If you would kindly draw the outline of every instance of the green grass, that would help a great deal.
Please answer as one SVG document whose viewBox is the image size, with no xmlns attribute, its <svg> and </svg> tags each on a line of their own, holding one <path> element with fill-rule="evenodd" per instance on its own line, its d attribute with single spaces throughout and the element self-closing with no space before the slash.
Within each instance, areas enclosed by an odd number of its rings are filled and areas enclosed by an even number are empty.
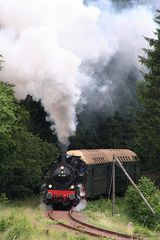
<svg viewBox="0 0 160 240">
<path fill-rule="evenodd" d="M 146 240 L 147 239 L 154 240 L 159 240 L 160 238 L 160 232 L 152 231 L 140 225 L 128 216 L 125 207 L 125 203 L 123 198 L 117 198 L 116 201 L 115 206 L 116 212 L 115 216 L 112 216 L 112 204 L 110 200 L 103 198 L 101 198 L 101 199 L 93 201 L 89 201 L 86 209 L 84 212 L 85 214 L 88 218 L 90 223 L 95 225 L 101 227 L 111 230 L 116 231 L 130 235 L 135 235 L 144 236 Z M 128 225 L 132 225 L 131 227 Z"/>
<path fill-rule="evenodd" d="M 0 239 L 3 240 L 62 240 L 60 239 L 69 240 L 90 240 L 95 238 L 82 234 L 70 232 L 71 231 L 61 231 L 57 229 L 55 223 L 48 219 L 45 215 L 45 211 L 39 208 L 40 200 L 39 198 L 33 198 L 20 201 L 16 201 L 8 203 L 7 200 L 0 204 Z M 129 234 L 131 235 L 136 233 L 137 234 L 145 237 L 145 239 L 156 240 L 160 240 L 160 233 L 152 232 L 148 229 L 138 225 L 138 224 L 128 217 L 125 210 L 123 198 L 119 199 L 116 199 L 116 213 L 118 214 L 112 217 L 111 210 L 111 202 L 104 198 L 94 201 L 88 201 L 87 209 L 83 212 L 88 218 L 89 222 L 93 224 L 104 228 Z M 133 223 L 133 227 L 129 228 L 128 225 L 129 221 Z"/>
<path fill-rule="evenodd" d="M 8 204 L 0 203 L 0 239 L 3 240 L 60 240 L 90 240 L 95 238 L 79 233 L 76 233 L 68 231 L 57 229 L 56 224 L 46 217 L 45 211 L 39 208 L 40 199 L 38 198 L 27 199 L 23 201 L 16 201 Z"/>
</svg>

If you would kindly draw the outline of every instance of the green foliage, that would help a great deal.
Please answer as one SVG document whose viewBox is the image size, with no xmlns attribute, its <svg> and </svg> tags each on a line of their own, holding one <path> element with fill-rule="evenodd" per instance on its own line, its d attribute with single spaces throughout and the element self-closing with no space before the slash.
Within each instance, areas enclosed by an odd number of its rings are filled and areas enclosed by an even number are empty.
<svg viewBox="0 0 160 240">
<path fill-rule="evenodd" d="M 27 112 L 23 111 L 23 110 L 20 105 L 16 103 L 16 100 L 14 96 L 13 95 L 13 90 L 10 86 L 3 83 L 0 83 L 0 135 L 2 135 L 2 137 L 8 137 L 16 130 L 21 126 L 18 125 L 21 125 L 25 123 L 25 121 L 27 121 L 29 116 L 28 116 Z"/>
<path fill-rule="evenodd" d="M 77 128 L 76 136 L 71 137 L 71 143 L 69 149 L 86 148 L 133 148 L 133 137 L 135 133 L 134 125 L 135 121 L 135 114 L 134 116 L 135 111 L 129 110 L 125 112 L 120 113 L 118 111 L 112 114 L 100 112 L 99 113 L 83 112 L 79 117 L 79 124 Z"/>
<path fill-rule="evenodd" d="M 105 213 L 105 212 L 107 213 L 110 208 L 111 210 L 111 202 L 110 200 L 106 200 L 106 198 L 99 198 L 101 199 L 94 201 L 90 201 L 88 206 L 87 204 L 86 212 L 87 211 L 89 210 L 91 212 L 98 212 Z"/>
<path fill-rule="evenodd" d="M 153 164 L 158 166 L 159 164 L 160 140 L 159 136 L 160 136 L 160 81 L 160 57 L 159 59 L 160 53 L 160 29 L 157 27 L 155 34 L 156 38 L 145 38 L 151 48 L 149 49 L 144 49 L 145 53 L 146 53 L 146 57 L 140 56 L 140 61 L 145 67 L 147 69 L 146 72 L 143 72 L 143 81 L 139 83 L 137 88 L 138 92 L 139 99 L 141 106 L 138 114 L 138 118 L 136 142 L 137 151 L 142 160 L 142 164 L 147 168 L 152 168 Z M 156 18 L 156 22 L 160 25 L 159 18 L 160 20 L 160 16 Z"/>
<path fill-rule="evenodd" d="M 52 240 L 50 239 L 58 240 L 62 239 L 69 240 L 87 240 L 92 239 L 88 236 L 80 233 L 75 236 L 75 234 L 64 230 L 60 231 L 56 227 L 55 223 L 49 219 L 44 215 L 44 211 L 38 207 L 39 203 L 34 197 L 29 199 L 19 201 L 19 205 L 17 208 L 17 202 L 12 201 L 9 206 L 7 206 L 1 211 L 0 218 L 0 239 L 3 240 L 38 240 L 36 239 L 43 240 Z"/>
<path fill-rule="evenodd" d="M 5 218 L 4 217 L 0 218 L 0 232 L 5 232 L 2 239 L 8 240 L 15 239 L 20 239 L 22 240 L 29 239 L 30 233 L 33 231 L 31 223 L 23 216 L 20 215 L 22 214 L 15 212 L 12 213 L 12 214 Z"/>
<path fill-rule="evenodd" d="M 15 132 L 13 138 L 8 142 L 8 146 L 13 149 L 11 153 L 6 155 L 6 159 L 3 159 L 3 163 L 0 167 L 1 176 L 0 179 L 2 183 L 3 189 L 6 193 L 8 197 L 13 198 L 15 197 L 18 198 L 24 197 L 38 192 L 39 187 L 42 181 L 43 176 L 51 162 L 55 156 L 56 152 L 54 145 L 46 143 L 41 140 L 36 136 L 22 129 L 21 131 Z"/>
<path fill-rule="evenodd" d="M 58 140 L 55 132 L 52 131 L 50 127 L 51 127 L 51 123 L 45 120 L 47 115 L 40 101 L 39 102 L 35 102 L 32 98 L 31 96 L 27 96 L 26 98 L 22 103 L 25 108 L 29 113 L 30 117 L 29 127 L 31 130 L 33 134 L 39 135 L 41 139 L 45 140 L 50 143 L 55 143 L 57 146 L 58 144 Z"/>
<path fill-rule="evenodd" d="M 5 193 L 7 197 L 12 198 L 20 198 L 31 195 L 34 193 L 38 193 L 41 182 L 45 172 L 57 154 L 57 150 L 55 146 L 46 142 L 41 140 L 39 136 L 35 135 L 28 130 L 29 120 L 29 115 L 27 111 L 17 102 L 14 96 L 12 87 L 3 83 L 0 83 L 0 183 L 1 187 L 0 189 L 0 193 Z"/>
<path fill-rule="evenodd" d="M 1 193 L 0 196 L 0 204 L 3 206 L 5 206 L 9 204 L 9 202 L 8 198 L 7 198 L 5 193 Z"/>
<path fill-rule="evenodd" d="M 152 231 L 147 228 L 137 225 L 136 227 L 135 225 L 134 234 L 136 234 L 137 235 L 151 237 L 153 235 Z"/>
<path fill-rule="evenodd" d="M 70 240 L 89 240 L 90 238 L 87 235 L 77 236 L 74 235 L 73 237 L 70 238 Z M 67 234 L 64 234 L 64 237 L 67 237 Z M 65 238 L 64 239 L 65 239 Z M 67 238 L 66 238 L 67 239 Z"/>
<path fill-rule="evenodd" d="M 155 218 L 142 199 L 135 189 L 131 186 L 129 186 L 125 196 L 125 200 L 128 212 L 129 212 L 130 216 L 137 220 L 140 223 L 146 226 L 151 228 L 155 228 L 157 225 L 157 218 L 159 222 L 160 220 L 160 191 L 156 189 L 153 182 L 149 179 L 145 177 L 142 177 L 139 181 L 138 186 L 141 191 L 156 213 L 156 218 Z"/>
</svg>

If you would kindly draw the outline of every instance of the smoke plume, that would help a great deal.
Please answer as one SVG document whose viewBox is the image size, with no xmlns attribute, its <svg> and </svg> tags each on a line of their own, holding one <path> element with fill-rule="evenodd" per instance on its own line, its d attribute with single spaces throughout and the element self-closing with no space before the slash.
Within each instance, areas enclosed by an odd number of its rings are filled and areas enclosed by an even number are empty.
<svg viewBox="0 0 160 240">
<path fill-rule="evenodd" d="M 155 5 L 158 8 L 157 1 L 153 1 L 152 4 L 140 4 L 136 2 L 130 7 L 120 11 L 115 10 L 111 1 L 87 1 L 86 4 L 81 0 L 0 0 L 0 52 L 3 56 L 5 61 L 5 68 L 1 73 L 1 80 L 15 85 L 15 96 L 20 100 L 25 99 L 27 95 L 31 95 L 35 101 L 40 101 L 48 115 L 47 119 L 53 123 L 52 127 L 56 130 L 59 141 L 64 144 L 68 144 L 68 137 L 75 133 L 76 127 L 76 107 L 80 102 L 84 103 L 88 100 L 87 95 L 92 93 L 101 92 L 102 98 L 97 99 L 102 105 L 105 100 L 102 95 L 109 96 L 113 84 L 112 80 L 112 76 L 104 80 L 102 85 L 98 80 L 95 73 L 97 68 L 104 69 L 117 54 L 120 56 L 120 65 L 115 69 L 117 81 L 121 82 L 123 79 L 123 72 L 134 67 L 139 68 L 138 58 L 137 57 L 141 52 L 141 50 L 146 44 L 143 36 L 153 36 L 153 32 L 155 28 L 153 9 Z"/>
<path fill-rule="evenodd" d="M 86 199 L 81 199 L 79 203 L 75 208 L 74 206 L 72 210 L 76 212 L 78 212 L 82 211 L 87 207 L 87 203 Z"/>
</svg>

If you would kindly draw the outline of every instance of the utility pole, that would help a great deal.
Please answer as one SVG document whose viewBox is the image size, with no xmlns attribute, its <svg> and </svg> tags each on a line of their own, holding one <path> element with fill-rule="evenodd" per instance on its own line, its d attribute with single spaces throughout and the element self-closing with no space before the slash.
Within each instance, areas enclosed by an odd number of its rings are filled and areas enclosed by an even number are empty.
<svg viewBox="0 0 160 240">
<path fill-rule="evenodd" d="M 115 159 L 113 156 L 112 169 L 112 216 L 114 216 L 115 212 Z"/>
<path fill-rule="evenodd" d="M 147 206 L 155 217 L 155 212 L 144 196 L 140 190 L 133 181 L 127 172 L 118 158 L 114 156 L 113 158 L 114 162 L 117 161 L 117 162 L 127 177 L 131 183 L 140 195 L 141 197 L 144 201 Z"/>
</svg>

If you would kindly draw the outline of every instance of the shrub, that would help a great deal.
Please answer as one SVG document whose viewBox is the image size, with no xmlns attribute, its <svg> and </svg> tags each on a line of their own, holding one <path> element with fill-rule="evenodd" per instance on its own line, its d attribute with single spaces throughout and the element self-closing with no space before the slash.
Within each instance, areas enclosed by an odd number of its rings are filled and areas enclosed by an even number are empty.
<svg viewBox="0 0 160 240">
<path fill-rule="evenodd" d="M 4 218 L 4 217 L 0 219 L 0 232 L 3 232 L 2 239 L 8 240 L 15 239 L 29 239 L 30 234 L 32 231 L 32 227 L 30 222 L 23 216 L 19 213 L 17 215 L 17 212 L 13 212 L 12 214 L 7 217 Z"/>
<path fill-rule="evenodd" d="M 151 237 L 153 235 L 152 230 L 151 232 L 148 228 L 142 227 L 138 225 L 136 226 L 135 226 L 134 230 L 134 234 L 142 236 L 143 235 L 144 236 Z"/>
<path fill-rule="evenodd" d="M 126 206 L 130 216 L 137 220 L 137 221 L 145 226 L 152 228 L 154 228 L 157 226 L 158 222 L 160 219 L 160 191 L 158 191 L 151 180 L 145 177 L 142 177 L 139 181 L 138 186 L 141 191 L 156 213 L 156 219 L 155 217 L 148 208 L 140 196 L 132 186 L 129 186 L 127 191 L 125 197 Z"/>
<path fill-rule="evenodd" d="M 111 207 L 111 201 L 109 201 L 104 198 L 101 198 L 98 200 L 88 202 L 87 209 L 85 210 L 93 212 L 98 212 L 96 211 L 103 213 L 108 212 Z"/>
<path fill-rule="evenodd" d="M 4 206 L 8 205 L 9 201 L 5 194 L 6 193 L 2 193 L 0 196 L 0 204 Z"/>
</svg>

